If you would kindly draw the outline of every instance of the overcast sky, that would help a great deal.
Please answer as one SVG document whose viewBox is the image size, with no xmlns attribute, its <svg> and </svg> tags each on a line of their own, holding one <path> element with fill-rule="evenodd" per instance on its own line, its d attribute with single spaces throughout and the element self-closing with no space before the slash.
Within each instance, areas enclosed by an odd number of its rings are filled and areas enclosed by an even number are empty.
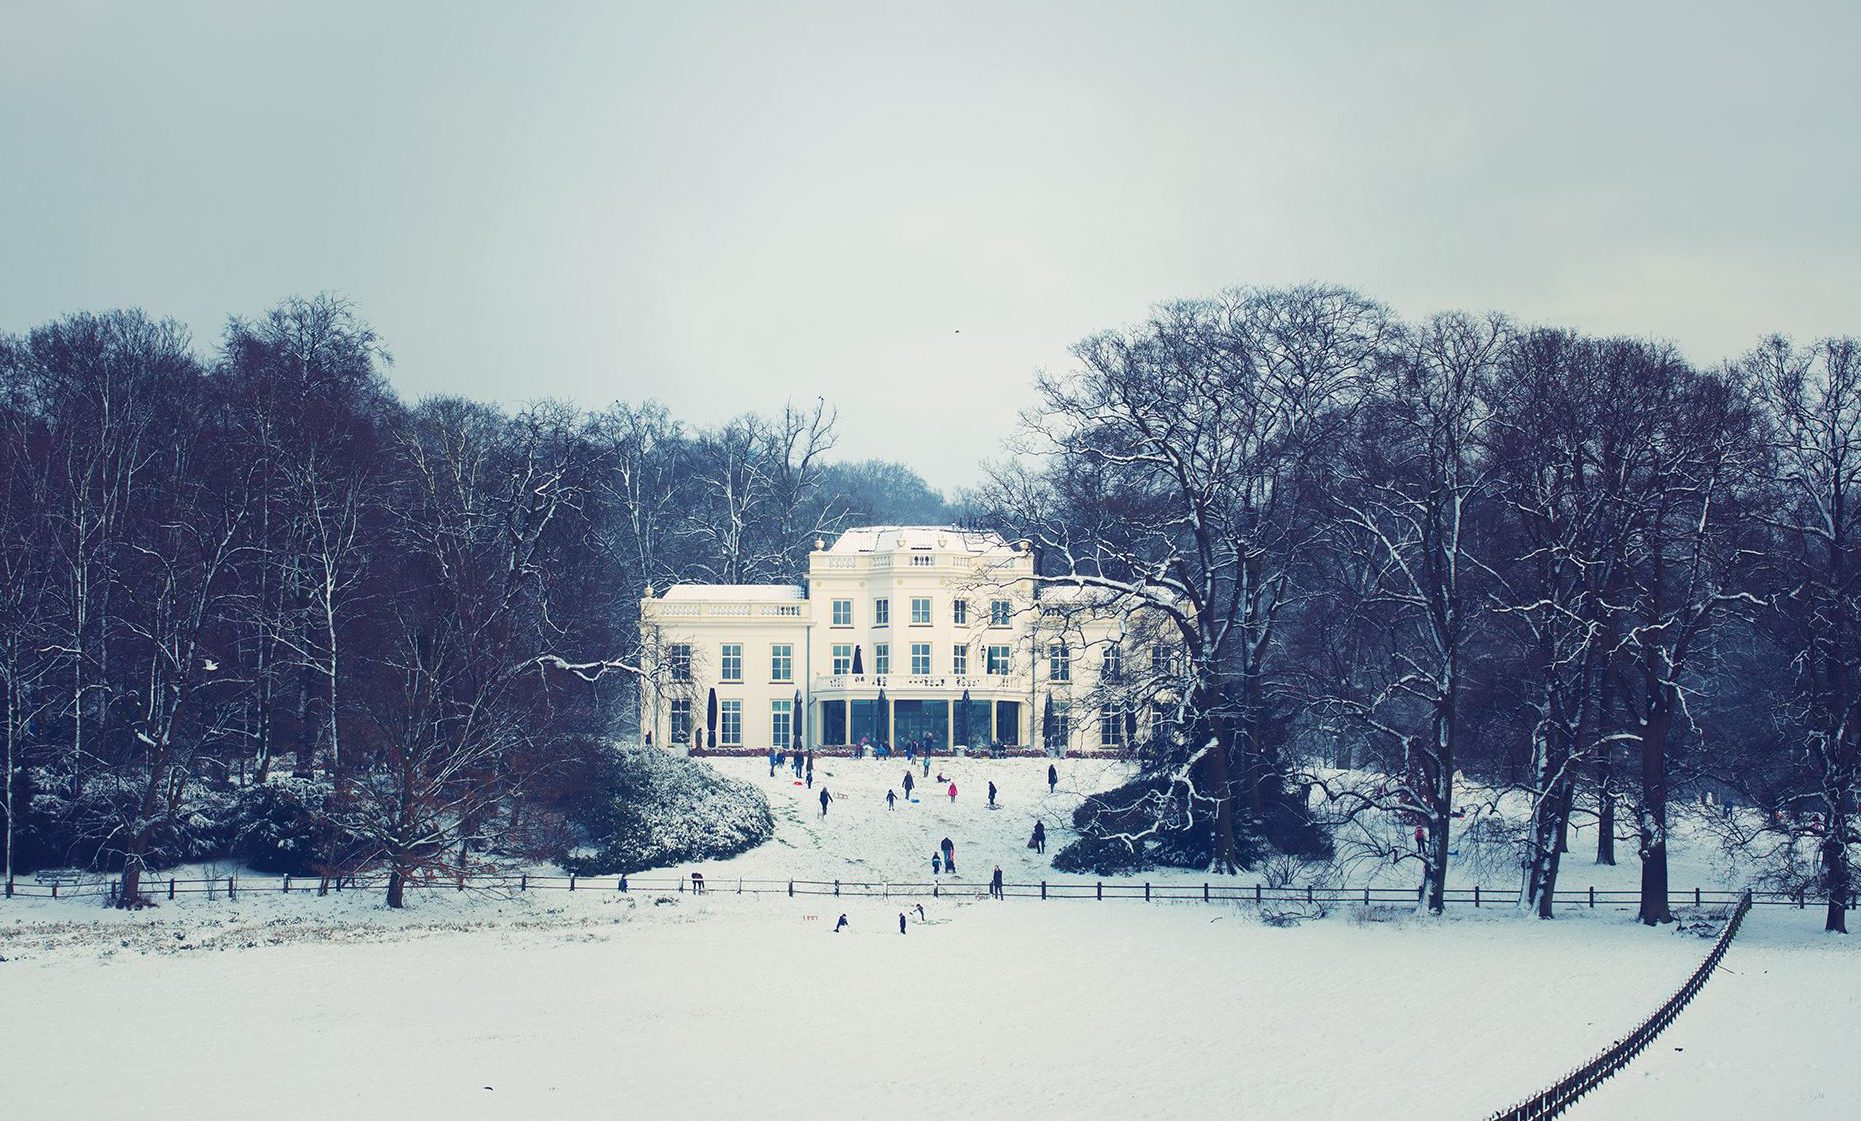
<svg viewBox="0 0 1861 1121">
<path fill-rule="evenodd" d="M 68 310 L 134 305 L 185 321 L 209 349 L 228 314 L 254 314 L 287 295 L 332 290 L 351 298 L 390 344 L 402 394 L 456 393 L 513 404 L 554 395 L 593 405 L 655 397 L 699 424 L 822 395 L 841 411 L 844 456 L 903 459 L 938 486 L 968 485 L 1011 428 L 1036 368 L 1059 368 L 1082 335 L 1137 320 L 1152 303 L 1238 284 L 1323 280 L 1354 286 L 1408 314 L 1498 308 L 1530 321 L 1669 338 L 1701 362 L 1743 351 L 1762 333 L 1861 333 L 1861 4 L 685 4 L 0 1 L 0 330 L 18 331 Z"/>
</svg>

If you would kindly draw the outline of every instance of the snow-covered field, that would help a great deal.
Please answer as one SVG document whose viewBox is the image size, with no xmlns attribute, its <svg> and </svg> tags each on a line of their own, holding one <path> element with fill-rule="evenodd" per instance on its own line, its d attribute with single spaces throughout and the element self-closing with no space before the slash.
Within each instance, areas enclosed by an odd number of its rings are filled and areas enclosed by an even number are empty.
<svg viewBox="0 0 1861 1121">
<path fill-rule="evenodd" d="M 704 869 L 712 894 L 417 892 L 407 912 L 387 913 L 374 895 L 191 898 L 128 914 L 73 900 L 11 900 L 0 911 L 0 1048 L 7 1056 L 0 1117 L 298 1118 L 863 1117 L 1479 1117 L 1532 1092 L 1617 1038 L 1674 989 L 1709 947 L 1704 939 L 1672 929 L 1649 930 L 1606 908 L 1542 924 L 1503 907 L 1436 918 L 1351 908 L 1290 928 L 1266 926 L 1247 906 L 935 898 L 899 932 L 900 900 L 731 894 L 730 877 L 925 880 L 936 841 L 951 836 L 966 881 L 1000 863 L 1011 882 L 1053 875 L 1024 842 L 1038 817 L 1060 845 L 1077 798 L 1122 777 L 1112 764 L 1064 761 L 1058 793 L 1047 792 L 1045 760 L 937 760 L 932 768 L 958 781 L 958 801 L 920 785 L 919 802 L 887 811 L 882 795 L 903 774 L 903 761 L 820 760 L 814 790 L 768 777 L 766 763 L 725 760 L 723 769 L 761 783 L 777 811 L 776 842 Z M 1820 912 L 1758 908 L 1714 981 L 1650 1052 L 1573 1115 L 1725 1117 L 1804 1114 L 1819 1101 L 1855 1101 L 1861 1078 L 1845 1055 L 1860 994 L 1852 946 L 1817 934 Z M 1633 862 L 1598 879 L 1598 886 L 1633 883 Z M 823 820 L 816 796 L 824 784 L 836 798 Z M 1003 808 L 984 808 L 991 777 Z"/>
</svg>

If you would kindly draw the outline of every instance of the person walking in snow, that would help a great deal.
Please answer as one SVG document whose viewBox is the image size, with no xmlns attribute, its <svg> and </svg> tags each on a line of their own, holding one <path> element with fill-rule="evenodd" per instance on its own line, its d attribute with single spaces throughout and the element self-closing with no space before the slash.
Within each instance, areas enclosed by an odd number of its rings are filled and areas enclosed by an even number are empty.
<svg viewBox="0 0 1861 1121">
<path fill-rule="evenodd" d="M 821 815 L 824 819 L 827 813 L 829 803 L 833 800 L 827 788 L 823 787 L 819 797 L 821 808 Z"/>
<path fill-rule="evenodd" d="M 906 770 L 903 775 L 902 784 L 906 799 L 909 800 L 914 786 L 914 780 L 909 770 Z"/>
<path fill-rule="evenodd" d="M 915 907 L 919 919 L 921 923 L 926 921 L 925 911 L 923 905 L 919 902 Z"/>
<path fill-rule="evenodd" d="M 956 872 L 954 857 L 954 844 L 950 838 L 944 837 L 940 843 L 940 848 L 943 854 L 945 871 L 952 874 Z"/>
<path fill-rule="evenodd" d="M 807 767 L 805 781 L 807 789 L 812 789 L 813 771 L 811 764 Z"/>
<path fill-rule="evenodd" d="M 989 892 L 992 897 L 999 899 L 1005 899 L 1002 870 L 998 864 L 993 868 Z"/>
<path fill-rule="evenodd" d="M 995 807 L 997 791 L 996 785 L 990 780 L 987 789 L 988 806 L 991 808 Z"/>
<path fill-rule="evenodd" d="M 928 747 L 923 754 L 922 761 L 923 769 L 923 773 L 927 778 L 930 773 L 931 753 Z"/>
<path fill-rule="evenodd" d="M 1050 794 L 1056 792 L 1057 786 L 1057 770 L 1054 764 L 1050 764 L 1047 776 L 1050 789 Z"/>
<path fill-rule="evenodd" d="M 888 806 L 888 810 L 895 810 L 896 793 L 892 790 L 888 788 L 886 799 Z"/>
<path fill-rule="evenodd" d="M 796 778 L 801 779 L 803 772 L 804 762 L 803 753 L 799 751 L 795 751 L 793 758 L 793 770 Z"/>
<path fill-rule="evenodd" d="M 846 914 L 842 913 L 839 917 L 833 932 L 837 934 L 843 929 L 850 925 Z"/>
<path fill-rule="evenodd" d="M 1043 821 L 1037 820 L 1032 836 L 1032 846 L 1037 853 L 1044 854 L 1046 835 Z"/>
<path fill-rule="evenodd" d="M 898 916 L 899 931 L 901 935 L 906 933 L 907 926 L 906 913 L 900 912 Z"/>
</svg>

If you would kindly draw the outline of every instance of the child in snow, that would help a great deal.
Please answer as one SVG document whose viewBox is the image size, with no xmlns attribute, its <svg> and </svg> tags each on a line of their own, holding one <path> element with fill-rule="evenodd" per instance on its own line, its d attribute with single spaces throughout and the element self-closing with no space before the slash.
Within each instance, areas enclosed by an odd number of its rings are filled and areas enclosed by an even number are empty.
<svg viewBox="0 0 1861 1121">
<path fill-rule="evenodd" d="M 988 806 L 992 809 L 995 805 L 997 792 L 997 788 L 993 781 L 989 781 L 987 789 L 987 796 Z"/>
<path fill-rule="evenodd" d="M 827 788 L 824 787 L 819 796 L 821 808 L 821 815 L 823 818 L 827 815 L 828 806 L 832 798 Z"/>
<path fill-rule="evenodd" d="M 957 795 L 957 789 L 956 785 L 952 780 L 948 787 L 948 796 L 951 803 L 955 802 Z"/>
<path fill-rule="evenodd" d="M 920 923 L 926 921 L 925 911 L 922 904 L 920 903 L 915 906 Z"/>
<path fill-rule="evenodd" d="M 931 864 L 934 877 L 942 873 L 942 863 L 940 854 L 934 850 Z"/>
<path fill-rule="evenodd" d="M 850 925 L 846 914 L 842 913 L 839 917 L 834 929 L 834 933 L 839 934 L 840 930 Z"/>
<path fill-rule="evenodd" d="M 1003 871 L 998 864 L 993 868 L 989 892 L 992 897 L 999 899 L 1004 899 Z"/>
<path fill-rule="evenodd" d="M 899 931 L 902 935 L 906 933 L 907 926 L 906 913 L 900 912 L 898 916 Z"/>
<path fill-rule="evenodd" d="M 889 810 L 895 810 L 896 793 L 888 788 L 886 799 Z"/>
</svg>

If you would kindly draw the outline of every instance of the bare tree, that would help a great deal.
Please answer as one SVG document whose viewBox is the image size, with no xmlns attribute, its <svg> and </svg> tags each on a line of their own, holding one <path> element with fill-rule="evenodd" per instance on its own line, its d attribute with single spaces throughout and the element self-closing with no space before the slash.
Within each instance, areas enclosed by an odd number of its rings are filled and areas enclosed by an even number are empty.
<svg viewBox="0 0 1861 1121">
<path fill-rule="evenodd" d="M 1284 791 L 1284 766 L 1273 731 L 1279 702 L 1267 673 L 1293 569 L 1318 534 L 1309 499 L 1329 444 L 1344 433 L 1390 323 L 1384 309 L 1340 288 L 1240 289 L 1215 300 L 1167 305 L 1139 328 L 1092 337 L 1075 347 L 1075 371 L 1037 380 L 1042 403 L 1025 418 L 1026 449 L 1047 458 L 1044 470 L 1005 468 L 995 481 L 995 502 L 1010 523 L 1034 540 L 1043 557 L 1039 584 L 1088 590 L 1109 609 L 1171 619 L 1182 654 L 1179 689 L 1184 715 L 1155 771 L 1187 794 L 1208 824 L 1210 867 L 1233 872 L 1239 865 L 1237 808 L 1260 830 L 1303 814 Z"/>
<path fill-rule="evenodd" d="M 1845 910 L 1854 898 L 1853 850 L 1858 838 L 1854 816 L 1861 797 L 1861 585 L 1861 565 L 1855 564 L 1861 536 L 1855 513 L 1861 500 L 1861 339 L 1831 337 L 1802 348 L 1774 335 L 1745 357 L 1738 367 L 1767 412 L 1773 456 L 1773 550 L 1781 593 L 1769 618 L 1780 648 L 1788 654 L 1794 679 L 1788 711 L 1799 741 L 1768 784 L 1764 831 L 1785 834 L 1789 852 L 1804 838 L 1816 846 L 1819 880 L 1827 898 L 1826 930 L 1846 933 Z M 1807 806 L 1814 805 L 1814 821 L 1805 821 Z"/>
</svg>

